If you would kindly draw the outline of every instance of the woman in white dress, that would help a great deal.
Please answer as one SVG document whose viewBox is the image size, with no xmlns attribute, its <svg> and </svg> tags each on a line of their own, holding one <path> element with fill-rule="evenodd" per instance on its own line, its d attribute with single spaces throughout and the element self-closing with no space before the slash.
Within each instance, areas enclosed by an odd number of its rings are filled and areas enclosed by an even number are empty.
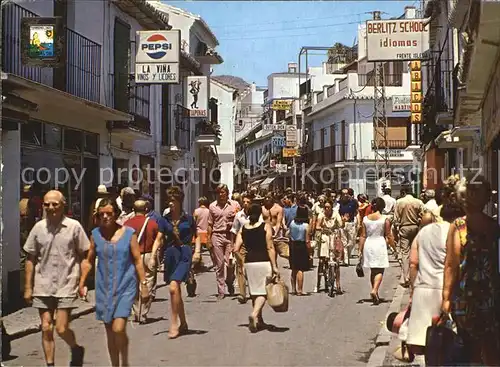
<svg viewBox="0 0 500 367">
<path fill-rule="evenodd" d="M 376 198 L 372 204 L 372 213 L 364 217 L 361 228 L 359 250 L 362 255 L 360 261 L 363 267 L 371 269 L 370 280 L 372 288 L 370 295 L 374 305 L 380 304 L 379 289 L 383 278 L 384 270 L 389 267 L 389 261 L 387 249 L 387 243 L 393 249 L 395 248 L 393 235 L 391 229 L 391 224 L 389 220 L 386 216 L 381 214 L 385 207 L 385 201 L 381 198 Z"/>
<path fill-rule="evenodd" d="M 451 222 L 465 214 L 459 204 L 451 203 L 445 203 L 441 209 L 440 213 L 442 220 L 427 225 L 419 231 L 412 245 L 410 255 L 410 282 L 412 286 L 411 293 L 411 313 L 408 323 L 408 336 L 406 341 L 414 354 L 421 355 L 425 354 L 426 336 L 427 327 L 431 326 L 432 318 L 440 315 L 441 309 L 446 251 L 446 242 Z"/>
</svg>

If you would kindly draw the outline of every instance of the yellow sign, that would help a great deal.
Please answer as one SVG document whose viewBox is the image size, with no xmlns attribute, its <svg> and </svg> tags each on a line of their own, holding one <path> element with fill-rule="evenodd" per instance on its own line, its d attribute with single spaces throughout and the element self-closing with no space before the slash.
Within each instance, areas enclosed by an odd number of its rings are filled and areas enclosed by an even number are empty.
<svg viewBox="0 0 500 367">
<path fill-rule="evenodd" d="M 420 113 L 412 113 L 411 116 L 411 123 L 415 123 L 418 124 L 422 122 L 422 114 Z"/>
<path fill-rule="evenodd" d="M 293 148 L 283 148 L 282 153 L 284 158 L 287 158 L 294 157 L 298 156 L 298 152 L 297 149 Z"/>
<path fill-rule="evenodd" d="M 411 124 L 418 124 L 422 122 L 422 101 L 423 99 L 422 88 L 421 62 L 421 61 L 410 61 L 411 87 Z"/>
<path fill-rule="evenodd" d="M 274 100 L 272 104 L 272 109 L 275 110 L 282 110 L 286 111 L 291 109 L 291 101 L 289 100 Z"/>
</svg>

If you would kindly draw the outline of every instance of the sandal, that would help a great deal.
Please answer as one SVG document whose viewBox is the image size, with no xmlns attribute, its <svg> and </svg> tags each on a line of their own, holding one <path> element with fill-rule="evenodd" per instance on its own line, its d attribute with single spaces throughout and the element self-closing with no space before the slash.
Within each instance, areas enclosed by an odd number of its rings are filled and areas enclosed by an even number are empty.
<svg viewBox="0 0 500 367">
<path fill-rule="evenodd" d="M 250 332 L 252 333 L 256 333 L 258 330 L 256 317 L 255 319 L 253 316 L 249 316 L 249 323 L 248 327 Z"/>
</svg>

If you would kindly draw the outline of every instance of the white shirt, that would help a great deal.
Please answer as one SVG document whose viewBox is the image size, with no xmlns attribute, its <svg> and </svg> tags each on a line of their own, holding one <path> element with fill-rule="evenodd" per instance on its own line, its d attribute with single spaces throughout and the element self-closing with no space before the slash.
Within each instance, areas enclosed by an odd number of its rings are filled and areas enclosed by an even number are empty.
<svg viewBox="0 0 500 367">
<path fill-rule="evenodd" d="M 383 195 L 382 198 L 383 199 L 385 203 L 385 207 L 383 213 L 384 214 L 389 214 L 393 212 L 395 207 L 396 201 L 396 199 L 395 199 L 389 195 L 385 194 L 387 195 Z"/>
<path fill-rule="evenodd" d="M 424 205 L 425 210 L 427 210 L 433 212 L 439 207 L 435 199 L 431 199 L 426 203 Z"/>
</svg>

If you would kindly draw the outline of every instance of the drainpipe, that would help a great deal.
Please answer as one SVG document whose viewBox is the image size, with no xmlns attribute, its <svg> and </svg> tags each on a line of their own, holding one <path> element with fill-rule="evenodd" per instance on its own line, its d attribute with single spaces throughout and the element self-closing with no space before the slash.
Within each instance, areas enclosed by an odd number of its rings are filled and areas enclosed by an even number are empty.
<svg viewBox="0 0 500 367">
<path fill-rule="evenodd" d="M 357 137 L 357 99 L 354 99 L 353 112 L 353 129 L 354 141 L 353 146 L 354 152 L 354 160 L 357 161 L 357 143 L 356 145 Z"/>
</svg>

